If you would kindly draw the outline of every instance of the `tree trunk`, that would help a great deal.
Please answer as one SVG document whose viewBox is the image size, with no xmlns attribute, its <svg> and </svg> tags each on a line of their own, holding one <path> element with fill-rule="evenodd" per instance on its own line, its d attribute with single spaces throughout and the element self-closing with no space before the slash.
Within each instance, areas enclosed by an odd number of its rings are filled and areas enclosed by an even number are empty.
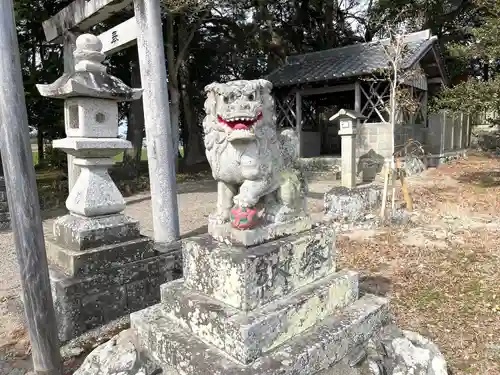
<svg viewBox="0 0 500 375">
<path fill-rule="evenodd" d="M 184 119 L 183 128 L 184 152 L 184 157 L 183 164 L 187 167 L 206 162 L 205 150 L 204 150 L 202 134 L 202 128 L 198 123 L 193 107 L 189 93 L 188 83 L 190 82 L 189 72 L 184 63 L 183 63 L 179 72 L 179 76 L 181 85 L 181 90 L 183 110 Z"/>
<path fill-rule="evenodd" d="M 483 77 L 484 81 L 489 81 L 489 63 L 487 62 L 485 62 L 483 66 Z"/>
<path fill-rule="evenodd" d="M 166 34 L 165 32 L 166 40 L 166 47 L 168 78 L 168 84 L 170 104 L 170 116 L 172 135 L 173 149 L 175 153 L 176 167 L 176 172 L 178 169 L 179 137 L 180 102 L 180 97 L 178 81 L 177 60 L 174 47 L 175 41 L 174 20 L 174 16 L 172 13 L 168 12 L 166 16 Z"/>
<path fill-rule="evenodd" d="M 324 47 L 328 48 L 332 48 L 335 44 L 335 36 L 334 15 L 335 12 L 338 12 L 338 6 L 337 1 L 331 1 L 326 3 L 325 10 L 325 45 Z"/>
<path fill-rule="evenodd" d="M 39 127 L 38 130 L 37 135 L 37 139 L 38 157 L 38 161 L 39 163 L 43 161 L 44 159 L 44 141 L 42 128 Z"/>
<path fill-rule="evenodd" d="M 132 143 L 133 148 L 125 151 L 123 160 L 124 168 L 128 170 L 131 176 L 138 177 L 140 172 L 140 165 L 142 153 L 142 149 L 144 129 L 145 125 L 144 120 L 144 112 L 142 99 L 138 100 L 132 101 L 129 108 L 127 130 L 127 140 Z M 141 79 L 139 65 L 137 61 L 132 64 L 131 79 L 131 87 L 136 88 L 141 87 Z"/>
</svg>

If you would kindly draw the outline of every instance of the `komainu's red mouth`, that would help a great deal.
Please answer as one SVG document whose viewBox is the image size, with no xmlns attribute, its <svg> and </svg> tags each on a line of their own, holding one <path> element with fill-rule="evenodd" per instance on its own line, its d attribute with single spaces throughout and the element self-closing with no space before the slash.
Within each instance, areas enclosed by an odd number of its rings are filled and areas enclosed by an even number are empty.
<svg viewBox="0 0 500 375">
<path fill-rule="evenodd" d="M 250 130 L 250 129 L 258 120 L 262 119 L 262 113 L 258 113 L 260 114 L 255 118 L 245 118 L 243 117 L 231 119 L 227 120 L 218 115 L 218 122 L 227 126 L 233 130 Z"/>
</svg>

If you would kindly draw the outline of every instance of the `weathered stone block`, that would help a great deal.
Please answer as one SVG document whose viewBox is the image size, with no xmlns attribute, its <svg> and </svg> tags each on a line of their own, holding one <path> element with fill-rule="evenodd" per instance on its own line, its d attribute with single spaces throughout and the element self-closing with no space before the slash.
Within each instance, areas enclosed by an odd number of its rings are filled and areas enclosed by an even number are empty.
<svg viewBox="0 0 500 375">
<path fill-rule="evenodd" d="M 8 204 L 9 203 L 5 202 L 0 201 L 0 212 L 8 212 Z"/>
<path fill-rule="evenodd" d="M 57 218 L 54 223 L 54 232 L 55 242 L 62 247 L 67 249 L 80 251 L 117 243 L 124 242 L 140 238 L 140 230 L 138 221 L 123 215 L 119 214 L 93 218 L 89 218 L 73 215 L 67 215 Z"/>
<path fill-rule="evenodd" d="M 0 212 L 0 222 L 9 222 L 10 220 L 10 213 L 8 212 Z"/>
<path fill-rule="evenodd" d="M 81 298 L 81 308 L 85 313 L 85 318 L 84 322 L 87 326 L 93 323 L 98 319 L 99 323 L 107 322 L 122 316 L 124 311 L 128 311 L 126 302 L 127 302 L 125 285 L 112 288 L 110 287 L 106 288 L 100 293 L 88 295 Z"/>
<path fill-rule="evenodd" d="M 349 221 L 355 221 L 365 216 L 367 212 L 381 206 L 382 192 L 380 187 L 371 185 L 362 187 L 350 189 L 343 187 L 336 187 L 325 194 L 324 201 L 324 207 L 325 213 L 329 218 L 338 219 Z"/>
<path fill-rule="evenodd" d="M 151 277 L 150 281 L 146 279 L 127 284 L 126 287 L 126 292 L 127 306 L 131 311 L 135 311 L 140 309 L 153 303 L 159 300 L 160 296 L 160 286 L 155 282 L 152 286 L 152 281 L 159 279 L 156 277 Z"/>
<path fill-rule="evenodd" d="M 228 242 L 235 245 L 253 246 L 279 238 L 303 232 L 312 228 L 312 222 L 309 217 L 305 217 L 281 223 L 274 223 L 248 230 L 241 230 L 233 228 L 231 223 L 219 224 L 216 219 L 210 217 L 209 219 L 208 232 L 217 240 L 223 242 Z"/>
<path fill-rule="evenodd" d="M 242 311 L 205 296 L 184 288 L 182 280 L 175 281 L 161 286 L 162 302 L 165 314 L 183 328 L 191 332 L 202 340 L 221 349 L 242 363 L 249 363 L 306 330 L 340 309 L 357 300 L 358 296 L 358 276 L 356 272 L 342 271 L 316 282 L 309 284 L 291 295 L 268 304 L 250 312 Z"/>
<path fill-rule="evenodd" d="M 58 267 L 70 276 L 76 276 L 92 274 L 101 271 L 154 256 L 156 253 L 153 247 L 153 241 L 148 237 L 141 237 L 141 238 L 115 244 L 90 249 L 82 251 L 72 250 L 58 246 L 50 241 L 46 243 L 47 255 L 50 262 Z"/>
<path fill-rule="evenodd" d="M 0 222 L 0 231 L 6 231 L 11 229 L 11 222 L 9 221 L 3 221 L 5 222 Z"/>
<path fill-rule="evenodd" d="M 127 314 L 144 308 L 160 301 L 160 285 L 181 277 L 181 258 L 179 245 L 177 252 L 173 251 L 167 254 L 157 253 L 151 257 L 133 262 L 127 263 L 103 270 L 97 274 L 72 277 L 67 275 L 55 266 L 50 266 L 50 276 L 60 340 L 64 342 L 100 325 Z"/>
<path fill-rule="evenodd" d="M 156 305 L 144 310 L 131 314 L 131 326 L 137 332 L 138 347 L 156 362 L 162 364 L 166 373 L 171 369 L 181 374 L 198 375 L 227 375 L 231 374 L 252 375 L 312 375 L 333 366 L 344 358 L 352 349 L 365 342 L 388 321 L 387 299 L 366 295 L 339 313 L 329 317 L 305 332 L 281 345 L 265 356 L 248 365 L 234 361 L 215 347 L 204 343 L 188 332 L 184 330 L 174 321 L 163 315 L 162 305 Z"/>
<path fill-rule="evenodd" d="M 334 229 L 326 227 L 317 227 L 309 231 L 282 239 L 249 248 L 233 246 L 215 241 L 209 234 L 184 241 L 183 246 L 184 277 L 186 287 L 198 291 L 232 306 L 242 310 L 250 310 L 290 293 L 307 284 L 326 276 L 335 271 L 335 236 Z"/>
</svg>

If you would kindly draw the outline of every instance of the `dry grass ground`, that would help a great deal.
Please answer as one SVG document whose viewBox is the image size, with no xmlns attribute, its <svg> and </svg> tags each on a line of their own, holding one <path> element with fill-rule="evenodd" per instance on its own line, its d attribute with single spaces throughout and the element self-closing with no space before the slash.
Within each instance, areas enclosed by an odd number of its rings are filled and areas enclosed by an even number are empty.
<svg viewBox="0 0 500 375">
<path fill-rule="evenodd" d="M 338 247 L 342 255 L 342 267 L 359 270 L 363 274 L 365 288 L 372 292 L 389 295 L 398 324 L 406 329 L 417 331 L 432 338 L 440 347 L 446 356 L 452 374 L 500 375 L 500 160 L 477 155 L 427 172 L 420 176 L 409 180 L 414 205 L 413 224 L 404 228 L 389 228 L 372 232 L 367 236 L 360 232 L 339 237 Z"/>
</svg>

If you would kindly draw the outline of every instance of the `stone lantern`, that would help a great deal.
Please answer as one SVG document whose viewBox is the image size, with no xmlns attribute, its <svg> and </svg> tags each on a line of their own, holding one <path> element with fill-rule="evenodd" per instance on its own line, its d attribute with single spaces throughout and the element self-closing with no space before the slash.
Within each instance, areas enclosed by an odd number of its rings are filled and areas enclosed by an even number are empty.
<svg viewBox="0 0 500 375">
<path fill-rule="evenodd" d="M 130 88 L 117 78 L 108 74 L 103 63 L 102 44 L 98 37 L 86 33 L 77 39 L 74 54 L 76 64 L 74 73 L 67 73 L 51 84 L 37 86 L 42 96 L 64 100 L 66 138 L 54 141 L 53 146 L 75 157 L 73 162 L 82 169 L 65 203 L 69 214 L 57 218 L 54 223 L 54 236 L 47 241 L 47 248 L 54 301 L 59 327 L 59 336 L 62 341 L 66 341 L 86 331 L 157 301 L 159 297 L 159 285 L 172 276 L 176 260 L 158 254 L 151 239 L 141 235 L 138 221 L 122 214 L 125 207 L 125 200 L 108 173 L 108 168 L 114 164 L 113 158 L 124 150 L 132 147 L 131 142 L 118 138 L 118 102 L 141 99 L 142 90 Z"/>
<path fill-rule="evenodd" d="M 125 200 L 108 174 L 108 168 L 114 164 L 113 158 L 124 150 L 132 147 L 131 142 L 118 138 L 118 102 L 134 100 L 141 98 L 142 90 L 130 88 L 117 78 L 107 74 L 106 67 L 102 65 L 105 55 L 101 52 L 102 44 L 98 37 L 89 34 L 85 34 L 77 38 L 75 56 L 75 73 L 64 75 L 52 84 L 37 86 L 42 96 L 61 99 L 65 99 L 65 127 L 67 138 L 54 141 L 53 146 L 75 157 L 74 163 L 81 167 L 81 172 L 65 203 L 70 213 L 81 216 L 74 220 L 82 221 L 81 217 L 94 217 L 121 213 L 125 207 Z"/>
<path fill-rule="evenodd" d="M 329 121 L 339 120 L 340 125 L 338 134 L 341 136 L 341 172 L 342 186 L 349 188 L 354 188 L 356 185 L 356 144 L 355 139 L 360 120 L 367 118 L 358 111 L 342 109 L 331 117 Z"/>
</svg>

